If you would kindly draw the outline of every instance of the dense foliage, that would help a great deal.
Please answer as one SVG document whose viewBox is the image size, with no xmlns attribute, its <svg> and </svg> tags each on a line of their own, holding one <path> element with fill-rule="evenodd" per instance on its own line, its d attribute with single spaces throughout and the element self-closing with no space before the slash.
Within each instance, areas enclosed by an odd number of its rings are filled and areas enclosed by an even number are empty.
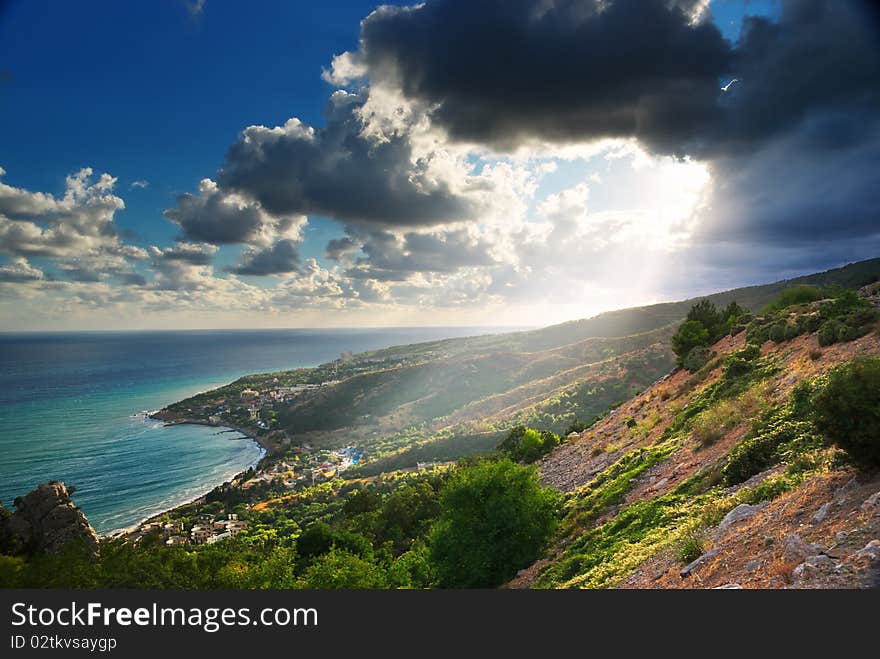
<svg viewBox="0 0 880 659">
<path fill-rule="evenodd" d="M 551 431 L 541 431 L 520 425 L 513 428 L 498 446 L 499 450 L 506 454 L 513 460 L 528 463 L 534 462 L 560 444 L 560 437 Z"/>
<path fill-rule="evenodd" d="M 430 550 L 441 587 L 494 587 L 513 577 L 518 569 L 526 567 L 537 558 L 556 526 L 559 503 L 558 492 L 540 487 L 536 472 L 505 459 L 498 461 L 485 461 L 455 474 L 441 497 L 441 515 L 431 533 Z"/>
<path fill-rule="evenodd" d="M 880 357 L 864 357 L 836 367 L 828 374 L 826 383 L 812 398 L 816 425 L 828 438 L 845 451 L 857 462 L 866 466 L 880 466 Z"/>
<path fill-rule="evenodd" d="M 679 364 L 691 371 L 696 371 L 708 361 L 709 355 L 707 348 L 729 332 L 734 326 L 747 312 L 733 300 L 725 308 L 719 309 L 707 298 L 691 307 L 684 322 L 672 338 L 672 350 L 677 355 Z"/>
</svg>

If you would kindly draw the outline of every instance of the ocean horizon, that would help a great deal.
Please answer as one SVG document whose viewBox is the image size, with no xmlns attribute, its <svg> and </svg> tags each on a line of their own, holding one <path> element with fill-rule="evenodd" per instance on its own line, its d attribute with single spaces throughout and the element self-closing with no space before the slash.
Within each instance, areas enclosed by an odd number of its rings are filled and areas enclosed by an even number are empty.
<svg viewBox="0 0 880 659">
<path fill-rule="evenodd" d="M 259 461 L 263 449 L 242 434 L 218 428 L 194 425 L 167 426 L 142 414 L 231 381 L 245 374 L 314 366 L 338 358 L 343 351 L 357 352 L 432 340 L 513 331 L 520 328 L 463 327 L 406 328 L 100 331 L 42 332 L 0 332 L 0 500 L 10 510 L 15 499 L 47 480 L 58 480 L 76 488 L 72 497 L 100 535 L 112 534 L 160 512 L 195 499 Z"/>
</svg>

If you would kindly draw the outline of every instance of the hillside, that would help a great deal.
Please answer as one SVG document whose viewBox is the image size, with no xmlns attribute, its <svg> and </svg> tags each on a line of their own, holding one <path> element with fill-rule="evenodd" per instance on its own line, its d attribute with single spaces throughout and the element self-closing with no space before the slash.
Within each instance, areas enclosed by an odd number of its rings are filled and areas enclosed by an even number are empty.
<svg viewBox="0 0 880 659">
<path fill-rule="evenodd" d="M 375 474 L 380 466 L 415 466 L 416 461 L 453 459 L 492 448 L 504 430 L 518 423 L 535 425 L 561 433 L 586 422 L 648 386 L 672 367 L 674 358 L 669 348 L 670 336 L 696 299 L 610 312 L 537 330 L 444 340 L 348 355 L 319 367 L 248 376 L 222 388 L 171 405 L 158 416 L 167 421 L 193 421 L 238 427 L 256 437 L 274 455 L 283 456 L 299 445 L 329 448 L 351 444 L 367 449 L 370 460 L 383 460 L 377 465 L 361 467 L 365 474 Z M 799 284 L 857 286 L 880 277 L 880 259 L 873 259 L 797 279 L 727 291 L 703 297 L 721 306 L 735 300 L 744 307 L 755 311 L 776 298 L 781 290 Z"/>
<path fill-rule="evenodd" d="M 513 580 L 511 587 L 557 587 L 686 588 L 865 587 L 880 583 L 880 470 L 856 468 L 842 451 L 829 446 L 807 420 L 808 410 L 796 409 L 832 369 L 861 356 L 880 356 L 880 333 L 875 329 L 857 339 L 820 346 L 818 333 L 806 333 L 789 340 L 763 342 L 759 353 L 747 348 L 748 331 L 725 337 L 712 346 L 714 358 L 696 374 L 678 369 L 539 461 L 542 483 L 568 494 L 563 530 L 546 556 Z"/>
</svg>

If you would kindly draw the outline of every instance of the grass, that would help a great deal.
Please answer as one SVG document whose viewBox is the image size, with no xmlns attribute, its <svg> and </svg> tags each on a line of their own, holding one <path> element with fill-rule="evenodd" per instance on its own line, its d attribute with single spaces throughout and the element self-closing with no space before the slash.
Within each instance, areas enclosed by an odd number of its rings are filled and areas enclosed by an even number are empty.
<svg viewBox="0 0 880 659">
<path fill-rule="evenodd" d="M 705 539 L 702 533 L 695 529 L 683 535 L 680 540 L 677 548 L 676 555 L 679 562 L 683 565 L 687 565 L 701 556 L 704 552 Z"/>
</svg>

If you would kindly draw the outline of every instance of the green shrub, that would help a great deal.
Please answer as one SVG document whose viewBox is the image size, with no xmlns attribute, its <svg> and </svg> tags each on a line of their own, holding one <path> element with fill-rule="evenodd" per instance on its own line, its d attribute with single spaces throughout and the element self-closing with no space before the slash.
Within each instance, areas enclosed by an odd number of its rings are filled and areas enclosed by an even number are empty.
<svg viewBox="0 0 880 659">
<path fill-rule="evenodd" d="M 880 357 L 861 357 L 831 370 L 823 387 L 812 398 L 816 427 L 857 463 L 866 466 L 880 465 Z"/>
<path fill-rule="evenodd" d="M 754 360 L 760 357 L 761 351 L 760 346 L 755 344 L 747 344 L 746 346 L 733 354 L 743 360 L 750 361 Z"/>
<path fill-rule="evenodd" d="M 780 321 L 770 326 L 768 334 L 769 339 L 775 343 L 780 343 L 785 341 L 786 329 L 787 323 L 784 321 Z"/>
<path fill-rule="evenodd" d="M 798 285 L 783 290 L 777 299 L 763 308 L 761 312 L 768 313 L 781 310 L 794 305 L 805 304 L 823 299 L 827 295 L 824 291 L 816 286 L 804 285 Z"/>
<path fill-rule="evenodd" d="M 704 540 L 702 534 L 697 531 L 691 531 L 683 536 L 679 542 L 676 551 L 676 555 L 679 561 L 682 565 L 686 565 L 692 562 L 701 556 L 704 552 Z"/>
<path fill-rule="evenodd" d="M 727 462 L 722 470 L 722 475 L 727 485 L 736 485 L 782 461 L 789 454 L 805 451 L 818 445 L 812 424 L 808 422 L 785 419 L 771 423 L 758 434 L 743 441 L 730 451 Z"/>
<path fill-rule="evenodd" d="M 672 336 L 672 350 L 682 361 L 694 349 L 700 347 L 706 347 L 709 343 L 710 335 L 709 331 L 703 324 L 698 321 L 689 320 L 682 324 L 676 333 Z"/>
<path fill-rule="evenodd" d="M 824 347 L 831 345 L 837 342 L 840 331 L 844 327 L 843 324 L 836 320 L 832 319 L 824 322 L 819 329 L 817 335 L 819 346 Z"/>
<path fill-rule="evenodd" d="M 803 332 L 796 323 L 787 323 L 784 328 L 784 340 L 788 341 L 793 339 L 800 335 Z"/>
<path fill-rule="evenodd" d="M 707 364 L 711 358 L 711 353 L 707 346 L 696 346 L 688 352 L 681 365 L 688 371 L 693 373 L 700 370 L 703 366 Z"/>
<path fill-rule="evenodd" d="M 560 444 L 559 436 L 549 431 L 541 431 L 520 425 L 512 429 L 504 439 L 498 445 L 499 450 L 509 455 L 513 460 L 528 463 L 534 462 Z"/>
<path fill-rule="evenodd" d="M 465 588 L 494 587 L 513 577 L 517 571 L 533 562 L 549 540 L 556 526 L 560 509 L 560 495 L 554 490 L 541 487 L 534 468 L 523 467 L 506 459 L 497 462 L 485 461 L 474 466 L 456 470 L 441 495 L 441 514 L 430 535 L 430 556 L 441 587 Z"/>
<path fill-rule="evenodd" d="M 744 359 L 736 355 L 732 355 L 726 360 L 723 371 L 723 377 L 726 379 L 736 378 L 749 372 L 752 368 L 752 364 Z"/>
<path fill-rule="evenodd" d="M 765 319 L 759 318 L 750 323 L 746 330 L 746 339 L 747 343 L 752 344 L 761 345 L 770 339 L 769 332 L 770 326 Z"/>
</svg>

